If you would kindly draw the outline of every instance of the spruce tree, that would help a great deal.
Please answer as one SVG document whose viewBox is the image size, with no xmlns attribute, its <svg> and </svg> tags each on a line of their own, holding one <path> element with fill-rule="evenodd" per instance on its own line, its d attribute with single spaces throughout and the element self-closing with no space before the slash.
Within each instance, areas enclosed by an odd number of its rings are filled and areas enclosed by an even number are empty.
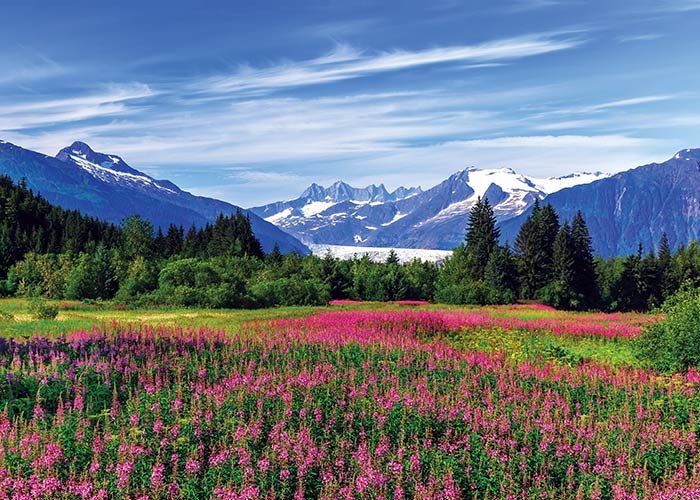
<svg viewBox="0 0 700 500">
<path fill-rule="evenodd" d="M 662 299 L 666 299 L 677 287 L 675 282 L 674 282 L 672 270 L 672 254 L 667 234 L 664 232 L 661 237 L 658 251 L 657 262 L 658 278 L 660 282 L 661 292 Z"/>
<path fill-rule="evenodd" d="M 571 223 L 571 230 L 574 246 L 574 265 L 576 271 L 573 282 L 574 290 L 581 295 L 581 309 L 588 309 L 598 305 L 600 296 L 596 279 L 595 267 L 593 257 L 592 241 L 585 221 L 581 212 L 579 210 Z"/>
<path fill-rule="evenodd" d="M 551 204 L 547 203 L 540 211 L 538 233 L 542 254 L 540 262 L 540 279 L 542 286 L 551 281 L 553 273 L 553 263 L 554 243 L 560 228 L 559 218 L 557 213 Z"/>
<path fill-rule="evenodd" d="M 643 295 L 642 260 L 642 243 L 640 242 L 636 253 L 626 257 L 623 262 L 623 270 L 620 276 L 616 287 L 617 305 L 618 309 L 622 311 L 640 311 L 646 308 L 646 302 Z"/>
<path fill-rule="evenodd" d="M 578 294 L 575 288 L 575 281 L 576 271 L 574 255 L 575 253 L 575 248 L 572 230 L 567 221 L 560 229 L 555 240 L 553 247 L 553 280 L 548 290 L 548 296 L 547 301 L 555 307 L 564 309 L 577 308 L 581 302 L 581 298 Z"/>
<path fill-rule="evenodd" d="M 480 196 L 470 212 L 466 238 L 466 253 L 471 265 L 470 273 L 473 280 L 479 280 L 483 279 L 486 267 L 490 256 L 497 248 L 500 231 L 496 226 L 496 220 L 487 198 L 482 200 Z"/>
<path fill-rule="evenodd" d="M 515 302 L 517 298 L 518 281 L 517 280 L 517 265 L 513 254 L 509 246 L 498 247 L 490 255 L 485 271 L 484 281 L 487 291 L 487 301 L 492 304 L 506 304 Z"/>
<path fill-rule="evenodd" d="M 386 264 L 390 265 L 397 266 L 401 263 L 398 256 L 394 249 L 390 249 L 390 251 L 386 259 Z"/>
<path fill-rule="evenodd" d="M 521 292 L 523 297 L 529 299 L 537 298 L 538 292 L 552 280 L 553 272 L 553 246 L 559 230 L 559 220 L 558 215 L 550 203 L 541 208 L 539 200 L 536 200 L 530 214 L 522 225 L 516 238 L 514 246 L 516 254 L 521 285 Z"/>
</svg>

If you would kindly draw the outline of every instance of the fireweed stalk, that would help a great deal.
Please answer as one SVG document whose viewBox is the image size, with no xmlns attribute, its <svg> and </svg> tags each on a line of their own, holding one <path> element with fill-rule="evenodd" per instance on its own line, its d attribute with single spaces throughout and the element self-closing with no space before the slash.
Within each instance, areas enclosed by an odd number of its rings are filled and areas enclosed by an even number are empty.
<svg viewBox="0 0 700 500">
<path fill-rule="evenodd" d="M 335 311 L 306 318 L 249 323 L 236 337 L 220 331 L 142 326 L 135 329 L 114 324 L 106 331 L 75 332 L 59 339 L 1 340 L 0 498 L 141 499 L 181 498 L 257 499 L 280 498 L 366 499 L 547 498 L 696 498 L 700 493 L 700 461 L 698 454 L 699 373 L 693 371 L 664 378 L 650 371 L 588 363 L 573 368 L 552 363 L 515 362 L 502 354 L 459 351 L 443 341 L 439 333 L 474 324 L 473 313 L 454 311 Z M 565 324 L 536 325 L 567 335 Z M 607 320 L 585 334 L 605 335 Z M 612 327 L 614 334 L 633 335 L 634 324 L 627 329 Z M 570 334 L 582 335 L 579 321 Z"/>
</svg>

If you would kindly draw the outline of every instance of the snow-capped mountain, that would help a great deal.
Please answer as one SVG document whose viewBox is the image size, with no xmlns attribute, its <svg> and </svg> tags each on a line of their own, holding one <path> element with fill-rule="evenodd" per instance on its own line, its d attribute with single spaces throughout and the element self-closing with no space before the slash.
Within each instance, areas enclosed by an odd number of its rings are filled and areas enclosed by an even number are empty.
<svg viewBox="0 0 700 500">
<path fill-rule="evenodd" d="M 100 181 L 109 184 L 116 184 L 148 192 L 154 190 L 174 194 L 180 192 L 179 188 L 168 180 L 156 180 L 146 174 L 131 167 L 119 156 L 100 153 L 94 151 L 85 143 L 76 141 L 71 146 L 64 148 L 56 155 L 56 159 L 66 162 L 72 162 Z"/>
<path fill-rule="evenodd" d="M 508 220 L 521 214 L 537 200 L 565 188 L 594 181 L 609 176 L 600 172 L 590 173 L 576 173 L 561 177 L 541 179 L 527 177 L 507 168 L 501 169 L 483 170 L 472 167 L 455 173 L 443 182 L 426 191 L 416 188 L 399 188 L 390 193 L 381 185 L 358 189 L 339 181 L 326 189 L 313 183 L 299 198 L 285 202 L 279 202 L 250 209 L 255 213 L 278 226 L 308 244 L 351 245 L 356 246 L 451 249 L 463 240 L 469 212 L 479 196 L 488 198 L 499 221 Z"/>
<path fill-rule="evenodd" d="M 277 243 L 283 252 L 295 251 L 308 254 L 308 248 L 293 237 L 249 211 L 219 200 L 191 195 L 167 180 L 157 180 L 131 167 L 119 156 L 95 152 L 86 143 L 76 142 L 59 152 L 56 157 L 47 156 L 0 140 L 0 175 L 7 175 L 16 182 L 23 179 L 32 190 L 39 193 L 51 203 L 69 209 L 74 209 L 109 222 L 118 223 L 128 216 L 137 214 L 150 220 L 154 226 L 166 229 L 172 223 L 188 228 L 192 225 L 200 226 L 213 221 L 220 213 L 233 214 L 239 210 L 249 214 L 253 230 L 266 251 L 270 251 Z"/>
</svg>

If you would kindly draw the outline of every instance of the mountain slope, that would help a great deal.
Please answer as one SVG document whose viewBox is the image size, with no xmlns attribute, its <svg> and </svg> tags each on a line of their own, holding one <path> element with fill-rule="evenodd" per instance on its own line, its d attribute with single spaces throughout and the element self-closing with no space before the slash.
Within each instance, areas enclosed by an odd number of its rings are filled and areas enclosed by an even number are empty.
<svg viewBox="0 0 700 500">
<path fill-rule="evenodd" d="M 182 190 L 169 181 L 157 180 L 131 167 L 121 157 L 94 152 L 87 144 L 77 142 L 61 150 L 55 158 L 25 149 L 9 143 L 0 141 L 0 174 L 7 175 L 16 181 L 24 178 L 28 187 L 41 194 L 51 203 L 69 209 L 75 209 L 109 222 L 118 223 L 127 216 L 137 214 L 148 219 L 156 226 L 166 227 L 172 223 L 187 228 L 193 224 L 200 226 L 212 221 L 221 213 L 232 214 L 239 210 L 249 215 L 253 229 L 266 252 L 270 251 L 276 242 L 283 252 L 296 251 L 308 254 L 308 249 L 293 237 L 249 211 L 219 200 L 196 196 Z"/>
<path fill-rule="evenodd" d="M 313 183 L 298 199 L 252 208 L 252 211 L 309 244 L 353 245 L 357 246 L 444 249 L 451 249 L 463 240 L 469 212 L 477 197 L 487 197 L 493 206 L 498 220 L 506 220 L 520 214 L 534 202 L 559 189 L 605 177 L 603 173 L 575 174 L 559 178 L 535 179 L 520 175 L 510 169 L 488 170 L 469 168 L 456 173 L 438 185 L 426 191 L 416 188 L 399 188 L 392 193 L 387 192 L 383 185 L 357 189 L 339 181 L 326 189 Z"/>
<path fill-rule="evenodd" d="M 604 257 L 636 253 L 640 240 L 645 250 L 656 249 L 663 232 L 667 233 L 670 244 L 674 248 L 700 238 L 700 149 L 685 149 L 666 162 L 649 164 L 585 185 L 581 185 L 559 191 L 546 197 L 544 201 L 552 204 L 559 214 L 561 221 L 572 219 L 578 210 L 585 216 L 595 251 Z M 501 228 L 503 240 L 513 241 L 528 212 L 502 223 Z"/>
</svg>

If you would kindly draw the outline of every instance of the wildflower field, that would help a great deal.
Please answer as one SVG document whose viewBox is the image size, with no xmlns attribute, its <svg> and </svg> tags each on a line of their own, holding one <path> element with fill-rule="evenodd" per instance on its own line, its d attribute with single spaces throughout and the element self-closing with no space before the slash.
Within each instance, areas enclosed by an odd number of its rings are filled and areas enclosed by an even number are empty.
<svg viewBox="0 0 700 500">
<path fill-rule="evenodd" d="M 325 308 L 214 315 L 177 311 L 120 312 L 112 322 L 92 311 L 63 312 L 65 327 L 100 318 L 93 327 L 0 339 L 0 498 L 25 499 L 203 499 L 385 499 L 530 498 L 657 499 L 700 498 L 699 422 L 700 372 L 659 375 L 635 362 L 630 345 L 653 315 L 564 313 L 537 306 L 461 309 L 409 304 L 387 306 L 340 304 Z"/>
</svg>

